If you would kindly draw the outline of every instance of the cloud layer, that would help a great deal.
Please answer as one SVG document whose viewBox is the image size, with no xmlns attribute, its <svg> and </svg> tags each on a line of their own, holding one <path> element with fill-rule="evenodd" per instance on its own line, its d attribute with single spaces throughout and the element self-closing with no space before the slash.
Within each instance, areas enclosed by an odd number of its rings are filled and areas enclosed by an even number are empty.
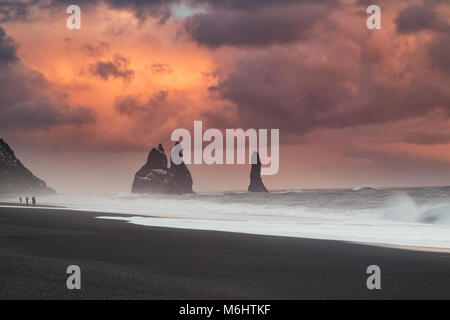
<svg viewBox="0 0 450 320">
<path fill-rule="evenodd" d="M 6 33 L 3 28 L 0 27 L 0 66 L 2 66 L 19 60 L 18 56 L 17 55 L 17 49 L 18 45 L 16 44 L 12 38 L 7 36 Z"/>
<path fill-rule="evenodd" d="M 382 11 L 382 30 L 366 29 L 366 9 L 373 1 L 303 0 L 126 0 L 79 1 L 83 16 L 82 30 L 66 31 L 64 24 L 64 7 L 72 3 L 67 0 L 32 0 L 22 2 L 4 0 L 0 5 L 0 63 L 0 133 L 27 132 L 26 138 L 37 134 L 51 145 L 64 146 L 78 143 L 77 148 L 99 152 L 142 151 L 170 137 L 171 130 L 182 127 L 190 129 L 194 120 L 203 120 L 205 127 L 232 128 L 280 128 L 282 148 L 292 148 L 289 155 L 297 160 L 300 153 L 308 153 L 311 170 L 330 176 L 341 171 L 357 176 L 371 171 L 375 177 L 385 170 L 398 170 L 409 158 L 411 172 L 434 166 L 436 173 L 450 163 L 449 145 L 450 103 L 450 4 L 442 0 L 406 1 L 379 1 Z M 171 7 L 182 2 L 186 16 L 176 16 Z"/>
<path fill-rule="evenodd" d="M 112 61 L 98 61 L 95 63 L 90 65 L 89 68 L 91 74 L 95 75 L 101 78 L 107 82 L 110 77 L 115 78 L 120 78 L 127 82 L 129 82 L 133 79 L 134 75 L 134 71 L 128 68 L 130 61 L 126 58 L 118 54 L 117 53 Z"/>
<path fill-rule="evenodd" d="M 197 14 L 187 20 L 185 24 L 185 29 L 192 39 L 198 43 L 212 48 L 216 48 L 223 45 L 236 46 L 264 46 L 276 44 L 292 43 L 306 38 L 309 30 L 331 12 L 330 8 L 322 4 L 308 4 L 289 6 L 276 5 L 274 7 L 262 8 L 256 12 L 251 10 L 237 10 L 219 9 L 212 12 Z"/>
<path fill-rule="evenodd" d="M 17 131 L 25 131 L 38 128 L 47 128 L 64 125 L 72 125 L 79 126 L 85 124 L 91 124 L 95 122 L 96 114 L 92 109 L 82 106 L 71 106 L 66 102 L 63 94 L 55 94 L 51 92 L 51 86 L 41 73 L 31 70 L 21 62 L 16 52 L 17 46 L 12 38 L 7 36 L 3 28 L 0 27 L 0 125 L 2 130 Z"/>
</svg>

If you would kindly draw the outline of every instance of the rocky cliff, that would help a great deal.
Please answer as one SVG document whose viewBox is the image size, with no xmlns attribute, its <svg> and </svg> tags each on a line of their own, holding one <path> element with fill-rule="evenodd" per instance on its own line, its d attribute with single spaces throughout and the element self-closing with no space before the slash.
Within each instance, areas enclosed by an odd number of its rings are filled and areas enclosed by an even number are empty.
<svg viewBox="0 0 450 320">
<path fill-rule="evenodd" d="M 256 151 L 252 156 L 252 164 L 250 176 L 250 184 L 248 188 L 249 193 L 250 192 L 268 192 L 268 191 L 264 185 L 264 184 L 261 177 L 261 163 L 259 155 Z"/>
<path fill-rule="evenodd" d="M 132 187 L 132 193 L 146 193 L 169 194 L 186 194 L 193 193 L 192 184 L 193 186 L 193 181 L 190 172 L 184 162 L 178 165 L 174 164 L 171 160 L 171 167 L 168 169 L 168 159 L 161 144 L 156 148 L 152 149 L 147 159 L 147 162 L 135 175 Z"/>
<path fill-rule="evenodd" d="M 52 189 L 48 188 L 45 182 L 38 178 L 17 159 L 13 151 L 3 139 L 0 139 L 0 194 L 34 195 L 47 194 L 52 194 L 56 192 Z"/>
</svg>

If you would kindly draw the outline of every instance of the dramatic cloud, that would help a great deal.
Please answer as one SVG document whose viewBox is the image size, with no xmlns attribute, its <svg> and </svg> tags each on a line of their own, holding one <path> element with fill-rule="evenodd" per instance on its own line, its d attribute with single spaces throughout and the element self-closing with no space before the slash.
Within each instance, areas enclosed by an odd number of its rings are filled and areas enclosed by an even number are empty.
<svg viewBox="0 0 450 320">
<path fill-rule="evenodd" d="M 171 14 L 171 5 L 179 1 L 176 0 L 104 0 L 104 2 L 112 8 L 122 10 L 128 10 L 132 12 L 137 18 L 141 20 L 145 19 L 149 17 L 157 18 L 160 23 L 164 23 L 170 18 Z"/>
<path fill-rule="evenodd" d="M 2 0 L 0 3 L 0 23 L 3 23 L 9 21 L 21 20 L 25 19 L 28 13 L 30 7 L 35 5 L 39 0 L 28 1 L 28 2 L 13 0 Z"/>
<path fill-rule="evenodd" d="M 259 64 L 242 67 L 226 79 L 215 89 L 221 97 L 234 103 L 237 107 L 237 118 L 249 127 L 282 128 L 284 132 L 289 133 L 303 134 L 315 128 L 340 128 L 399 120 L 419 116 L 423 116 L 432 111 L 443 108 L 450 116 L 450 92 L 441 92 L 438 88 L 424 84 L 416 79 L 406 84 L 391 78 L 386 81 L 380 81 L 375 78 L 365 78 L 365 83 L 357 83 L 359 76 L 352 77 L 344 75 L 338 79 L 332 68 L 311 68 L 307 66 L 289 64 L 291 70 L 279 70 L 284 67 L 280 65 L 274 65 L 276 58 L 271 57 L 265 59 Z M 279 83 L 275 78 L 283 72 L 284 84 Z M 281 55 L 278 60 L 286 62 L 287 56 Z M 272 67 L 268 69 L 264 61 L 270 62 Z M 304 78 L 295 80 L 298 74 L 302 74 Z M 359 96 L 353 95 L 356 90 Z"/>
<path fill-rule="evenodd" d="M 261 8 L 271 7 L 279 5 L 289 5 L 313 3 L 317 3 L 317 0 L 191 0 L 187 2 L 195 5 L 202 4 L 208 4 L 215 8 L 224 8 L 236 10 L 238 9 L 243 10 L 252 10 L 256 9 Z M 341 2 L 338 0 L 322 0 L 321 3 L 330 6 L 334 6 L 339 4 Z"/>
<path fill-rule="evenodd" d="M 7 36 L 3 28 L 0 25 L 0 66 L 19 60 L 18 56 L 17 55 L 17 45 L 12 38 Z"/>
<path fill-rule="evenodd" d="M 104 42 L 100 42 L 98 45 L 86 44 L 82 48 L 85 53 L 88 57 L 98 58 L 103 56 L 109 48 L 109 47 L 108 43 Z"/>
<path fill-rule="evenodd" d="M 70 106 L 65 100 L 63 96 L 53 95 L 49 92 L 50 86 L 42 75 L 36 72 L 28 70 L 25 66 L 19 64 L 0 68 L 0 128 L 18 131 L 22 131 L 30 129 L 39 129 L 63 125 L 81 125 L 94 123 L 96 118 L 96 114 L 92 109 L 81 106 Z"/>
<path fill-rule="evenodd" d="M 0 31 L 0 133 L 18 140 L 25 146 L 43 143 L 44 153 L 50 148 L 80 152 L 84 157 L 92 150 L 100 158 L 112 150 L 119 159 L 129 151 L 142 151 L 160 142 L 168 145 L 171 132 L 177 128 L 191 129 L 194 120 L 202 120 L 205 128 L 280 128 L 283 167 L 275 180 L 292 182 L 278 187 L 307 186 L 338 186 L 378 181 L 382 184 L 403 184 L 405 178 L 417 177 L 411 184 L 448 182 L 450 105 L 450 54 L 449 3 L 443 0 L 406 1 L 335 0 L 81 0 L 76 2 L 82 9 L 82 30 L 65 29 L 65 7 L 73 3 L 68 0 L 26 0 L 20 1 L 0 1 L 0 20 L 16 42 Z M 380 4 L 382 11 L 382 30 L 368 30 L 366 8 L 371 4 Z M 74 157 L 74 166 L 78 172 L 78 158 Z M 172 9 L 175 17 L 169 19 Z"/>
<path fill-rule="evenodd" d="M 270 7 L 276 5 L 289 5 L 305 3 L 315 3 L 315 0 L 79 0 L 75 3 L 84 9 L 94 7 L 104 3 L 110 8 L 117 10 L 126 10 L 133 13 L 137 19 L 142 20 L 146 19 L 150 17 L 158 19 L 159 23 L 164 23 L 171 17 L 173 5 L 184 3 L 188 7 L 206 7 L 213 11 L 217 8 L 236 10 L 252 10 Z M 64 7 L 74 4 L 72 0 L 6 0 L 0 2 L 0 23 L 10 21 L 27 20 L 33 8 L 38 8 L 42 10 L 59 10 Z M 339 3 L 339 0 L 322 0 L 321 4 L 332 5 Z"/>
<path fill-rule="evenodd" d="M 448 35 L 444 35 L 436 37 L 430 45 L 429 48 L 429 53 L 432 64 L 436 68 L 445 75 L 450 76 L 450 34 L 446 34 Z"/>
<path fill-rule="evenodd" d="M 160 23 L 164 23 L 171 15 L 171 7 L 174 3 L 178 3 L 180 0 L 79 0 L 75 3 L 84 9 L 85 9 L 105 3 L 110 8 L 118 10 L 127 10 L 133 13 L 138 19 L 142 20 L 151 17 L 158 19 Z M 74 4 L 74 2 L 70 0 L 8 0 L 0 2 L 0 23 L 10 21 L 23 20 L 27 20 L 33 8 L 38 8 L 42 10 L 58 10 L 64 7 Z"/>
<path fill-rule="evenodd" d="M 116 98 L 115 105 L 115 110 L 123 119 L 131 122 L 131 127 L 127 133 L 132 137 L 128 144 L 136 149 L 140 149 L 147 144 L 150 146 L 156 143 L 162 143 L 166 146 L 172 144 L 170 137 L 172 131 L 177 127 L 183 127 L 188 128 L 192 126 L 192 120 L 187 107 L 180 101 L 170 93 L 166 91 L 158 91 L 150 95 L 146 100 L 140 95 L 127 95 Z"/>
<path fill-rule="evenodd" d="M 257 12 L 246 10 L 218 10 L 206 13 L 200 13 L 195 15 L 186 21 L 185 28 L 187 32 L 194 40 L 200 44 L 215 48 L 222 45 L 241 46 L 263 46 L 275 44 L 291 43 L 302 39 L 306 37 L 307 33 L 315 23 L 321 21 L 325 16 L 331 12 L 330 8 L 323 5 L 311 4 L 304 4 L 306 5 L 268 7 Z"/>
<path fill-rule="evenodd" d="M 340 0 L 322 0 L 319 4 L 314 0 L 185 0 L 80 0 L 75 4 L 82 8 L 82 12 L 93 11 L 99 6 L 104 5 L 114 10 L 131 12 L 141 23 L 150 18 L 156 19 L 160 24 L 165 24 L 173 14 L 174 6 L 182 4 L 188 11 L 197 12 L 199 8 L 205 14 L 198 14 L 191 20 L 186 22 L 185 28 L 193 39 L 202 44 L 214 47 L 221 44 L 242 45 L 261 45 L 267 43 L 282 43 L 303 37 L 312 24 L 324 14 L 324 10 L 310 8 L 320 6 L 330 8 L 339 5 Z M 7 0 L 0 2 L 0 23 L 12 21 L 23 21 L 32 22 L 40 18 L 39 12 L 48 12 L 52 14 L 59 14 L 68 6 L 74 4 L 72 0 Z M 243 35 L 233 35 L 233 30 Z M 282 14 L 287 14 L 286 19 L 281 18 Z M 213 41 L 216 36 L 219 40 Z M 265 35 L 268 39 L 264 40 Z"/>
<path fill-rule="evenodd" d="M 115 109 L 122 115 L 126 115 L 131 117 L 137 115 L 141 118 L 150 118 L 154 117 L 157 112 L 158 114 L 160 108 L 164 107 L 167 101 L 168 93 L 167 91 L 159 91 L 152 96 L 146 103 L 140 103 L 140 97 L 134 96 L 130 96 L 120 97 L 116 99 Z"/>
<path fill-rule="evenodd" d="M 16 53 L 16 46 L 12 38 L 6 36 L 5 32 L 0 26 L 0 127 L 3 129 L 24 131 L 24 130 L 62 125 L 81 125 L 95 122 L 96 115 L 94 111 L 88 108 L 80 106 L 72 107 L 65 100 L 64 95 L 51 93 L 51 86 L 41 74 L 35 71 L 28 69 L 19 59 Z"/>
<path fill-rule="evenodd" d="M 206 113 L 211 120 L 224 126 L 234 122 L 246 127 L 281 128 L 285 134 L 303 135 L 315 129 L 326 128 L 337 129 L 364 125 L 381 124 L 417 117 L 425 117 L 434 112 L 442 112 L 443 117 L 450 117 L 450 91 L 447 83 L 440 80 L 435 70 L 428 65 L 429 58 L 439 71 L 448 74 L 449 62 L 449 47 L 447 37 L 438 37 L 434 39 L 427 56 L 428 51 L 421 48 L 379 47 L 372 41 L 356 38 L 353 42 L 343 38 L 342 34 L 335 33 L 333 40 L 307 42 L 302 48 L 292 46 L 277 48 L 267 48 L 263 51 L 246 53 L 237 59 L 230 72 L 223 74 L 218 84 L 209 88 L 212 94 L 232 103 L 235 108 L 231 120 L 219 112 Z M 392 50 L 400 50 L 396 55 Z"/>
<path fill-rule="evenodd" d="M 95 75 L 101 78 L 107 82 L 110 77 L 117 78 L 122 78 L 124 81 L 129 82 L 133 79 L 134 75 L 134 71 L 128 68 L 130 61 L 126 58 L 118 54 L 117 53 L 112 61 L 99 61 L 94 64 L 91 64 L 89 67 L 91 74 Z"/>
<path fill-rule="evenodd" d="M 450 23 L 443 17 L 444 13 L 438 14 L 438 5 L 442 3 L 442 1 L 436 0 L 429 0 L 419 5 L 415 4 L 399 12 L 395 20 L 398 33 L 413 33 L 426 30 L 433 30 L 437 31 L 450 32 Z"/>
<path fill-rule="evenodd" d="M 398 32 L 403 33 L 410 33 L 433 28 L 436 25 L 437 17 L 434 6 L 426 5 L 415 5 L 405 9 L 399 13 L 395 21 L 397 25 Z"/>
</svg>

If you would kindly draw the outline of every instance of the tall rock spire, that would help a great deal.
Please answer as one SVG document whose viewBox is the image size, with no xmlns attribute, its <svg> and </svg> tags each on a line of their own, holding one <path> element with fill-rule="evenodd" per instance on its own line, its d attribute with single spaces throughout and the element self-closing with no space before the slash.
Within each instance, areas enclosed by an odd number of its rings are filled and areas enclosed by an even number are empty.
<svg viewBox="0 0 450 320">
<path fill-rule="evenodd" d="M 250 192 L 268 192 L 268 191 L 264 185 L 264 184 L 261 177 L 261 163 L 259 155 L 259 153 L 255 152 L 252 155 L 252 164 L 250 176 L 250 184 L 248 188 L 249 193 Z"/>
</svg>

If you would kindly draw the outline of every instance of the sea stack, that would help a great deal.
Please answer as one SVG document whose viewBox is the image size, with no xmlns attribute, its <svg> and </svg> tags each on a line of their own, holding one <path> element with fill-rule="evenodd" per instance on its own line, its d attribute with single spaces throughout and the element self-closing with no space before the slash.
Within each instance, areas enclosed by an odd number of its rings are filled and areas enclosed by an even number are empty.
<svg viewBox="0 0 450 320">
<path fill-rule="evenodd" d="M 173 177 L 171 181 L 172 188 L 174 193 L 181 194 L 189 194 L 193 193 L 193 188 L 192 190 L 193 182 L 192 177 L 190 172 L 184 162 L 178 165 L 174 163 L 171 158 L 171 166 L 169 170 L 169 174 Z M 181 150 L 179 154 L 182 159 L 183 155 Z M 175 145 L 179 145 L 178 141 Z"/>
<path fill-rule="evenodd" d="M 261 177 L 261 163 L 259 155 L 259 153 L 255 152 L 252 156 L 252 164 L 250 176 L 250 184 L 248 188 L 249 193 L 250 192 L 268 192 L 268 191 L 264 185 L 264 184 Z M 255 160 L 256 157 L 256 162 Z"/>
<path fill-rule="evenodd" d="M 147 163 L 136 173 L 132 187 L 132 193 L 165 194 L 188 194 L 193 193 L 192 189 L 193 181 L 190 172 L 184 162 L 178 165 L 174 164 L 171 160 L 171 167 L 168 169 L 168 160 L 162 145 L 161 144 L 156 148 L 152 149 L 147 159 Z"/>
<path fill-rule="evenodd" d="M 37 177 L 20 162 L 16 157 L 13 150 L 9 146 L 3 139 L 0 139 L 0 194 L 19 195 L 34 195 L 55 194 L 56 192 L 52 189 L 47 187 L 47 184 L 42 180 Z"/>
</svg>

